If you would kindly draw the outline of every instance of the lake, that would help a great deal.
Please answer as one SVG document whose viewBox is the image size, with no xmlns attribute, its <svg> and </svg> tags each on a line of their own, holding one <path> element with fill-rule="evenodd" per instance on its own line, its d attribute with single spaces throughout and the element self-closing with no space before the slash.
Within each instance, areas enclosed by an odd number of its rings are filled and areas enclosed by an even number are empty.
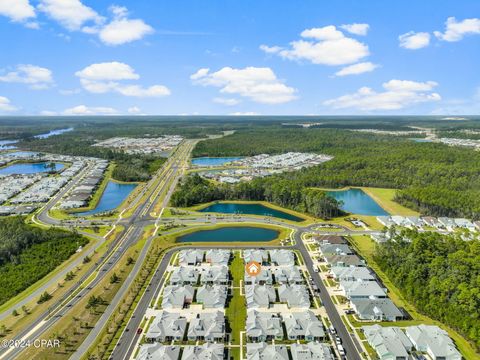
<svg viewBox="0 0 480 360">
<path fill-rule="evenodd" d="M 360 189 L 347 189 L 349 190 L 331 191 L 326 192 L 331 196 L 340 201 L 343 201 L 342 210 L 353 214 L 373 216 L 384 216 L 390 214 L 381 207 L 368 195 L 364 191 Z"/>
<path fill-rule="evenodd" d="M 246 227 L 237 226 L 233 227 L 226 227 L 210 230 L 201 230 L 178 237 L 177 242 L 254 242 L 267 242 L 276 239 L 279 233 L 278 231 L 271 229 L 256 227 Z"/>
<path fill-rule="evenodd" d="M 193 158 L 192 160 L 192 164 L 196 166 L 221 166 L 229 162 L 239 160 L 243 158 L 244 157 L 201 157 L 197 158 Z"/>
<path fill-rule="evenodd" d="M 32 174 L 51 171 L 49 167 L 45 165 L 50 163 L 44 162 L 37 163 L 16 163 L 0 169 L 0 174 L 4 175 L 21 174 Z M 55 163 L 55 171 L 58 171 L 64 168 L 64 165 L 59 163 Z"/>
<path fill-rule="evenodd" d="M 298 222 L 304 221 L 305 219 L 295 216 L 283 211 L 274 209 L 264 205 L 252 203 L 253 204 L 235 203 L 227 203 L 217 203 L 210 205 L 203 209 L 199 210 L 201 212 L 213 212 L 231 214 L 260 215 L 258 216 L 270 216 L 293 221 Z"/>
<path fill-rule="evenodd" d="M 78 216 L 85 216 L 92 215 L 113 210 L 119 206 L 128 196 L 135 188 L 138 184 L 126 184 L 109 181 L 95 209 L 83 212 L 73 213 Z"/>
<path fill-rule="evenodd" d="M 41 134 L 34 136 L 34 138 L 39 139 L 45 139 L 51 137 L 51 136 L 60 135 L 67 132 L 72 131 L 73 131 L 73 128 L 66 128 L 62 129 L 52 130 L 47 133 Z"/>
</svg>

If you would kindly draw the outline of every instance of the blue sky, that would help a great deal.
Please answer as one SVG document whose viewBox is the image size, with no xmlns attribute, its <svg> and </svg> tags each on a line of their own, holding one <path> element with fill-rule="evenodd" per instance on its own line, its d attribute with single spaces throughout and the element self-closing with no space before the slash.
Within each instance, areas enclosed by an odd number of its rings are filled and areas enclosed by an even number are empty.
<svg viewBox="0 0 480 360">
<path fill-rule="evenodd" d="M 249 1 L 210 0 L 206 1 L 104 0 L 0 0 L 0 115 L 177 114 L 261 114 L 265 115 L 300 114 L 449 114 L 480 114 L 480 73 L 478 69 L 480 50 L 480 2 L 475 0 L 329 1 Z"/>
</svg>

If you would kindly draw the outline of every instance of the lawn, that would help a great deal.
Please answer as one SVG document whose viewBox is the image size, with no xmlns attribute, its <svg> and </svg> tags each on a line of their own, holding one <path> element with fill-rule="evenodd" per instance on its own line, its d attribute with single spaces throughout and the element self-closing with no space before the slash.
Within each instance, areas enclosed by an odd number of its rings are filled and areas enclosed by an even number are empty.
<svg viewBox="0 0 480 360">
<path fill-rule="evenodd" d="M 246 314 L 245 298 L 240 295 L 240 288 L 235 288 L 226 309 L 226 316 L 230 327 L 231 339 L 232 344 L 236 345 L 240 344 L 240 332 L 245 330 Z M 240 256 L 240 252 L 235 252 L 233 260 L 230 267 L 234 286 L 238 287 L 244 276 L 244 266 L 242 258 Z"/>
</svg>

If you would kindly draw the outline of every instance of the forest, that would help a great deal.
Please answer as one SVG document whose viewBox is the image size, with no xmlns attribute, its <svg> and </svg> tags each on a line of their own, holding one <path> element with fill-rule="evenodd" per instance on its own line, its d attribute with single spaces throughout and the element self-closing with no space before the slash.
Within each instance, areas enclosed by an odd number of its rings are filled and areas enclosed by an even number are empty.
<svg viewBox="0 0 480 360">
<path fill-rule="evenodd" d="M 299 129 L 272 127 L 240 130 L 229 136 L 199 142 L 194 151 L 193 156 L 248 156 L 264 153 L 275 154 L 289 151 L 312 152 L 334 155 L 334 159 L 318 166 L 274 176 L 266 182 L 280 181 L 286 179 L 303 187 L 320 187 L 337 188 L 347 186 L 366 186 L 398 189 L 396 200 L 400 203 L 426 214 L 438 216 L 465 217 L 478 220 L 480 213 L 480 153 L 467 148 L 454 147 L 433 143 L 417 143 L 401 137 L 379 135 L 336 129 Z"/>
<path fill-rule="evenodd" d="M 423 313 L 448 325 L 461 333 L 475 344 L 476 348 L 480 350 L 480 283 L 480 241 L 476 240 L 468 241 L 463 240 L 459 235 L 442 235 L 438 233 L 430 232 L 419 233 L 413 230 L 405 230 L 391 241 L 377 246 L 374 255 L 374 259 L 391 280 L 401 291 L 405 298 L 413 304 Z"/>
<path fill-rule="evenodd" d="M 322 191 L 315 189 L 304 188 L 299 184 L 286 180 L 278 181 L 274 181 L 270 178 L 256 179 L 250 182 L 244 182 L 236 185 L 216 184 L 202 178 L 198 174 L 194 174 L 185 178 L 173 194 L 171 200 L 172 205 L 178 207 L 186 207 L 201 203 L 219 200 L 246 200 L 267 201 L 288 208 L 298 211 L 307 213 L 316 217 L 327 219 L 338 216 L 343 214 L 339 207 L 339 202 Z"/>
<path fill-rule="evenodd" d="M 79 246 L 84 246 L 89 242 L 86 238 L 75 233 L 53 228 L 46 230 L 26 224 L 23 217 L 0 218 L 0 304 L 2 304 L 46 275 L 75 253 Z"/>
</svg>

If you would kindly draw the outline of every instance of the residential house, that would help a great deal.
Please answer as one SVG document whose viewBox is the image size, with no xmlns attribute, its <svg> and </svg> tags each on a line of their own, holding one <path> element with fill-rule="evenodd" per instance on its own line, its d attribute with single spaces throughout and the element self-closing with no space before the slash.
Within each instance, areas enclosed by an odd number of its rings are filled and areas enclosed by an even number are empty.
<svg viewBox="0 0 480 360">
<path fill-rule="evenodd" d="M 278 289 L 279 298 L 280 302 L 287 303 L 289 308 L 303 308 L 307 309 L 311 307 L 310 297 L 309 293 L 305 285 L 288 285 L 282 284 Z"/>
<path fill-rule="evenodd" d="M 249 341 L 260 342 L 274 340 L 283 340 L 284 337 L 281 317 L 277 314 L 269 312 L 261 312 L 251 309 L 247 311 L 246 330 L 247 337 Z"/>
<path fill-rule="evenodd" d="M 140 346 L 139 352 L 136 358 L 138 360 L 153 360 L 157 359 L 170 360 L 178 360 L 180 356 L 180 347 L 168 345 L 168 346 L 159 343 L 155 343 L 151 344 L 145 343 Z"/>
<path fill-rule="evenodd" d="M 439 216 L 438 221 L 441 227 L 445 228 L 450 231 L 452 231 L 456 226 L 455 222 L 453 219 L 446 217 L 440 217 Z"/>
<path fill-rule="evenodd" d="M 274 265 L 281 266 L 294 266 L 295 264 L 295 255 L 293 251 L 284 249 L 275 249 L 273 250 L 269 250 L 269 253 L 271 261 Z"/>
<path fill-rule="evenodd" d="M 324 244 L 319 246 L 322 253 L 324 256 L 331 255 L 353 255 L 354 253 L 353 251 L 348 245 L 344 244 Z"/>
<path fill-rule="evenodd" d="M 271 304 L 276 301 L 276 294 L 275 290 L 272 285 L 245 285 L 245 296 L 247 307 L 248 309 L 255 308 L 269 308 Z"/>
<path fill-rule="evenodd" d="M 369 344 L 376 352 L 380 360 L 409 360 L 409 353 L 412 349 L 412 343 L 405 335 L 401 329 L 397 327 L 383 327 L 379 325 L 375 325 L 371 326 L 363 326 L 362 329 Z"/>
<path fill-rule="evenodd" d="M 380 298 L 376 299 L 366 298 L 354 298 L 350 300 L 350 305 L 357 315 L 358 318 L 362 320 L 383 321 L 396 321 L 404 318 L 402 313 L 389 298 Z"/>
<path fill-rule="evenodd" d="M 395 223 L 392 219 L 391 216 L 377 216 L 376 219 L 379 223 L 387 227 L 389 227 L 395 225 Z"/>
<path fill-rule="evenodd" d="M 463 218 L 455 218 L 454 221 L 457 227 L 459 228 L 466 229 L 470 231 L 475 231 L 475 226 L 470 220 Z"/>
<path fill-rule="evenodd" d="M 229 281 L 229 277 L 228 266 L 224 265 L 215 265 L 213 266 L 201 267 L 200 284 L 216 284 L 227 285 Z"/>
<path fill-rule="evenodd" d="M 204 285 L 197 290 L 196 298 L 196 302 L 203 304 L 203 308 L 225 308 L 227 297 L 228 291 L 227 286 L 221 285 Z"/>
<path fill-rule="evenodd" d="M 285 345 L 269 345 L 263 342 L 259 343 L 247 343 L 247 360 L 289 360 L 287 348 Z"/>
<path fill-rule="evenodd" d="M 199 277 L 199 271 L 197 267 L 189 266 L 181 266 L 175 268 L 172 272 L 170 278 L 170 284 L 175 285 L 196 285 L 198 281 Z"/>
<path fill-rule="evenodd" d="M 322 322 L 316 317 L 312 311 L 307 311 L 303 312 L 294 312 L 281 315 L 284 323 L 288 340 L 322 341 L 326 340 L 326 334 L 324 330 Z"/>
<path fill-rule="evenodd" d="M 201 264 L 203 260 L 204 255 L 205 251 L 196 249 L 192 249 L 190 250 L 182 250 L 180 251 L 178 256 L 180 265 L 187 266 L 187 265 L 194 266 Z"/>
<path fill-rule="evenodd" d="M 421 219 L 424 223 L 427 227 L 428 226 L 432 227 L 437 228 L 442 225 L 437 221 L 438 220 L 434 217 L 429 216 L 425 216 L 421 218 Z"/>
<path fill-rule="evenodd" d="M 287 267 L 278 267 L 274 268 L 273 272 L 276 284 L 303 284 L 303 278 L 300 272 L 298 267 L 294 266 L 289 266 Z"/>
<path fill-rule="evenodd" d="M 220 249 L 209 249 L 208 251 L 207 249 L 205 256 L 206 262 L 211 264 L 214 265 L 223 265 L 227 266 L 229 262 L 231 256 L 231 252 L 230 250 Z"/>
<path fill-rule="evenodd" d="M 351 266 L 355 266 L 359 267 L 366 266 L 364 261 L 359 257 L 356 255 L 329 255 L 325 256 L 325 258 L 326 262 L 331 266 L 342 266 L 346 267 Z"/>
<path fill-rule="evenodd" d="M 221 360 L 225 359 L 225 348 L 224 344 L 218 343 L 208 343 L 208 342 L 201 345 L 194 345 L 184 346 L 183 351 L 182 360 Z"/>
<path fill-rule="evenodd" d="M 406 225 L 407 226 L 411 228 L 415 228 L 419 229 L 423 227 L 424 223 L 420 217 L 416 216 L 406 216 L 404 222 Z"/>
<path fill-rule="evenodd" d="M 162 299 L 162 309 L 181 309 L 188 305 L 193 301 L 194 295 L 194 288 L 189 285 L 183 286 L 173 285 L 169 285 L 164 288 Z"/>
<path fill-rule="evenodd" d="M 373 275 L 368 267 L 348 267 L 337 266 L 330 268 L 329 272 L 335 280 L 340 281 L 359 281 L 357 280 L 366 281 L 375 281 L 376 279 L 374 275 Z"/>
<path fill-rule="evenodd" d="M 166 311 L 161 311 L 153 320 L 148 329 L 145 335 L 146 339 L 150 341 L 166 342 L 175 340 L 176 341 L 182 341 L 184 337 L 186 330 L 187 326 L 187 322 L 186 318 L 179 313 L 168 312 Z"/>
<path fill-rule="evenodd" d="M 268 253 L 266 250 L 254 249 L 248 249 L 243 251 L 244 260 L 246 264 L 250 262 L 254 261 L 262 265 L 267 265 L 268 263 Z"/>
<path fill-rule="evenodd" d="M 223 312 L 219 311 L 203 313 L 196 314 L 198 315 L 190 321 L 188 329 L 187 337 L 189 341 L 205 341 L 210 342 L 219 341 L 223 341 L 225 337 L 226 332 L 225 319 Z"/>
<path fill-rule="evenodd" d="M 382 288 L 376 281 L 363 281 L 341 281 L 339 285 L 340 289 L 343 290 L 345 295 L 349 300 L 357 298 L 383 298 L 387 297 L 386 293 L 386 289 Z"/>
<path fill-rule="evenodd" d="M 406 328 L 406 335 L 416 349 L 416 350 L 427 353 L 433 360 L 461 360 L 462 356 L 455 346 L 453 342 L 446 331 L 437 326 L 420 324 L 422 325 L 412 326 Z"/>
<path fill-rule="evenodd" d="M 331 350 L 330 345 L 326 343 L 310 342 L 306 344 L 293 343 L 290 347 L 291 355 L 293 360 L 334 360 L 335 357 Z"/>
<path fill-rule="evenodd" d="M 245 273 L 244 277 L 245 281 L 245 284 L 250 285 L 256 284 L 265 285 L 263 284 L 272 285 L 273 283 L 273 278 L 271 269 L 266 268 L 262 268 L 260 272 L 255 276 L 250 276 L 245 269 Z"/>
</svg>

